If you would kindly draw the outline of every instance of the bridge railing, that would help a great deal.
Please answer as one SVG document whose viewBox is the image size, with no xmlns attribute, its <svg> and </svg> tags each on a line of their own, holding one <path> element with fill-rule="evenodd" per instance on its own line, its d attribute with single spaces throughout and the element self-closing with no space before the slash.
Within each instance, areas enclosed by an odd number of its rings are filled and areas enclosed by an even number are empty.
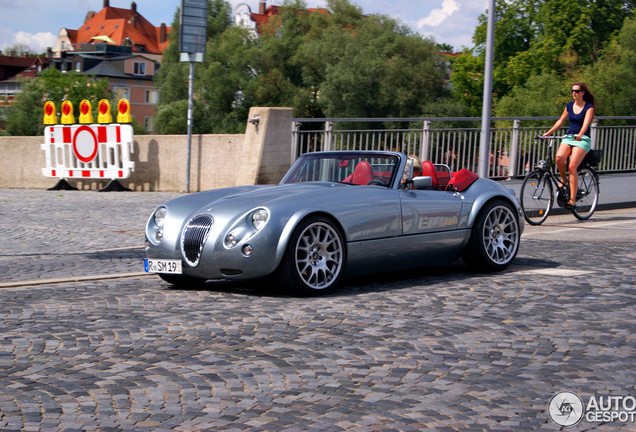
<svg viewBox="0 0 636 432">
<path fill-rule="evenodd" d="M 480 138 L 481 132 L 480 118 L 431 118 L 401 119 L 386 118 L 382 119 L 292 119 L 292 163 L 300 154 L 323 150 L 391 150 L 417 155 L 422 160 L 429 160 L 434 163 L 446 163 L 454 171 L 464 167 L 478 172 Z M 537 143 L 535 137 L 546 132 L 554 123 L 558 117 L 491 118 L 496 125 L 491 127 L 490 142 L 490 155 L 487 172 L 491 178 L 523 176 L 545 157 L 547 148 L 544 143 Z M 598 167 L 600 172 L 619 172 L 636 171 L 636 116 L 624 117 L 606 117 L 598 116 L 593 121 L 590 132 L 593 148 L 602 149 L 604 155 Z M 563 128 L 560 133 L 565 134 L 568 128 Z M 617 126 L 611 123 L 625 123 Z"/>
</svg>

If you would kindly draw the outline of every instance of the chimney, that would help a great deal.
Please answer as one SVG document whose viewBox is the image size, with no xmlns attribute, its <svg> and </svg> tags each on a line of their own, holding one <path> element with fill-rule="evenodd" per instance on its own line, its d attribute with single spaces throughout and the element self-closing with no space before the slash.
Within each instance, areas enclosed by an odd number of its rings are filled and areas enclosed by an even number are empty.
<svg viewBox="0 0 636 432">
<path fill-rule="evenodd" d="M 162 23 L 160 27 L 160 38 L 159 43 L 165 43 L 166 39 L 166 34 L 167 32 L 165 23 Z"/>
<path fill-rule="evenodd" d="M 136 16 L 132 16 L 129 21 L 132 26 L 135 27 L 136 25 Z"/>
<path fill-rule="evenodd" d="M 135 2 L 132 2 L 131 5 L 131 11 L 136 13 L 137 11 L 137 6 Z"/>
<path fill-rule="evenodd" d="M 261 15 L 265 15 L 266 11 L 266 1 L 261 1 L 259 4 L 259 14 Z"/>
<path fill-rule="evenodd" d="M 109 7 L 109 0 L 103 0 L 103 8 L 105 8 Z"/>
</svg>

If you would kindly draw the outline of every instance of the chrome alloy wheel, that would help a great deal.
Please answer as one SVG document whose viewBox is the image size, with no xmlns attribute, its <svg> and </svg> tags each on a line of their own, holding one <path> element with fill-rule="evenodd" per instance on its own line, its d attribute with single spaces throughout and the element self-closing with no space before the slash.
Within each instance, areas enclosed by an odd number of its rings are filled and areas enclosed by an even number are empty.
<svg viewBox="0 0 636 432">
<path fill-rule="evenodd" d="M 295 247 L 296 271 L 305 284 L 311 289 L 326 289 L 337 279 L 342 270 L 344 262 L 343 244 L 335 228 L 324 222 L 316 222 L 309 225 L 301 232 Z"/>
<path fill-rule="evenodd" d="M 519 243 L 519 227 L 514 214 L 507 206 L 497 206 L 492 209 L 485 218 L 483 232 L 483 239 L 485 251 L 491 260 L 497 264 L 505 264 L 512 260 L 516 254 Z"/>
</svg>

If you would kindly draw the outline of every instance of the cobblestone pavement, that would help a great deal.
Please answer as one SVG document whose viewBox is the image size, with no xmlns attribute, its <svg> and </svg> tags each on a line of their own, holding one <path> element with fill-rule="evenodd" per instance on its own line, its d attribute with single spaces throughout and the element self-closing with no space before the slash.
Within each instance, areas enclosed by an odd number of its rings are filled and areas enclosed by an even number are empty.
<svg viewBox="0 0 636 432">
<path fill-rule="evenodd" d="M 198 290 L 177 290 L 154 276 L 140 276 L 144 222 L 155 206 L 177 194 L 70 192 L 0 190 L 0 431 L 371 431 L 558 430 L 545 412 L 551 396 L 565 389 L 583 396 L 636 396 L 636 325 L 634 209 L 600 212 L 584 225 L 567 216 L 549 218 L 545 228 L 527 227 L 516 264 L 504 273 L 488 275 L 470 273 L 461 262 L 439 268 L 345 280 L 342 289 L 318 298 L 291 298 L 259 283 L 210 282 Z M 589 423 L 585 420 L 572 430 L 636 430 L 636 422 Z M 600 240 L 585 234 L 572 238 L 562 234 L 575 226 L 604 233 Z"/>
</svg>

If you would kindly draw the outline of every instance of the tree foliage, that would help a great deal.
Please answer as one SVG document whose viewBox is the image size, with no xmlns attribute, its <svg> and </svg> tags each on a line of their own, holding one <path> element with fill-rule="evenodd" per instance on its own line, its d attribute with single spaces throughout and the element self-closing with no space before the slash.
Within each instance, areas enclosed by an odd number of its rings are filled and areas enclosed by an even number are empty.
<svg viewBox="0 0 636 432">
<path fill-rule="evenodd" d="M 230 5 L 222 0 L 211 0 L 209 23 L 215 22 L 214 30 L 208 32 L 205 63 L 196 64 L 194 88 L 195 116 L 192 129 L 197 133 L 228 133 L 243 132 L 250 106 L 284 106 L 292 108 L 296 117 L 400 117 L 419 116 L 433 105 L 451 97 L 444 80 L 447 74 L 446 65 L 434 41 L 420 36 L 390 17 L 379 15 L 364 15 L 361 9 L 347 0 L 327 0 L 327 12 L 310 12 L 303 0 L 286 0 L 280 7 L 280 13 L 272 18 L 257 37 L 244 29 L 232 25 Z M 155 124 L 159 133 L 186 133 L 186 122 L 172 121 L 174 116 L 185 118 L 181 110 L 186 110 L 188 65 L 179 61 L 177 50 L 178 12 L 173 23 L 170 46 L 164 56 L 157 80 L 161 93 Z"/>
<path fill-rule="evenodd" d="M 5 128 L 10 135 L 25 135 L 29 136 L 42 135 L 44 127 L 43 122 L 43 106 L 46 101 L 52 101 L 58 109 L 58 116 L 62 101 L 68 100 L 73 104 L 76 117 L 81 101 L 85 99 L 90 101 L 92 106 L 96 107 L 100 99 L 112 99 L 113 95 L 109 88 L 108 80 L 104 79 L 97 80 L 91 77 L 73 72 L 63 73 L 54 68 L 44 70 L 38 78 L 25 78 L 21 80 L 20 92 L 6 113 Z"/>
<path fill-rule="evenodd" d="M 536 99 L 550 95 L 554 97 L 558 105 L 570 99 L 569 88 L 574 81 L 585 80 L 598 97 L 600 112 L 610 115 L 619 111 L 633 100 L 633 77 L 629 68 L 630 41 L 634 34 L 633 19 L 634 2 L 621 0 L 583 0 L 576 2 L 565 0 L 497 0 L 494 50 L 493 93 L 493 107 L 498 115 L 523 115 L 518 111 L 511 113 L 514 108 L 526 113 L 544 109 L 553 113 L 554 109 L 544 105 L 550 104 Z M 483 74 L 486 42 L 487 15 L 482 15 L 473 37 L 474 49 L 465 51 L 456 61 L 452 81 L 456 97 L 469 105 L 475 115 L 481 107 L 483 98 L 483 82 L 479 82 Z M 559 93 L 554 96 L 555 88 Z"/>
</svg>

